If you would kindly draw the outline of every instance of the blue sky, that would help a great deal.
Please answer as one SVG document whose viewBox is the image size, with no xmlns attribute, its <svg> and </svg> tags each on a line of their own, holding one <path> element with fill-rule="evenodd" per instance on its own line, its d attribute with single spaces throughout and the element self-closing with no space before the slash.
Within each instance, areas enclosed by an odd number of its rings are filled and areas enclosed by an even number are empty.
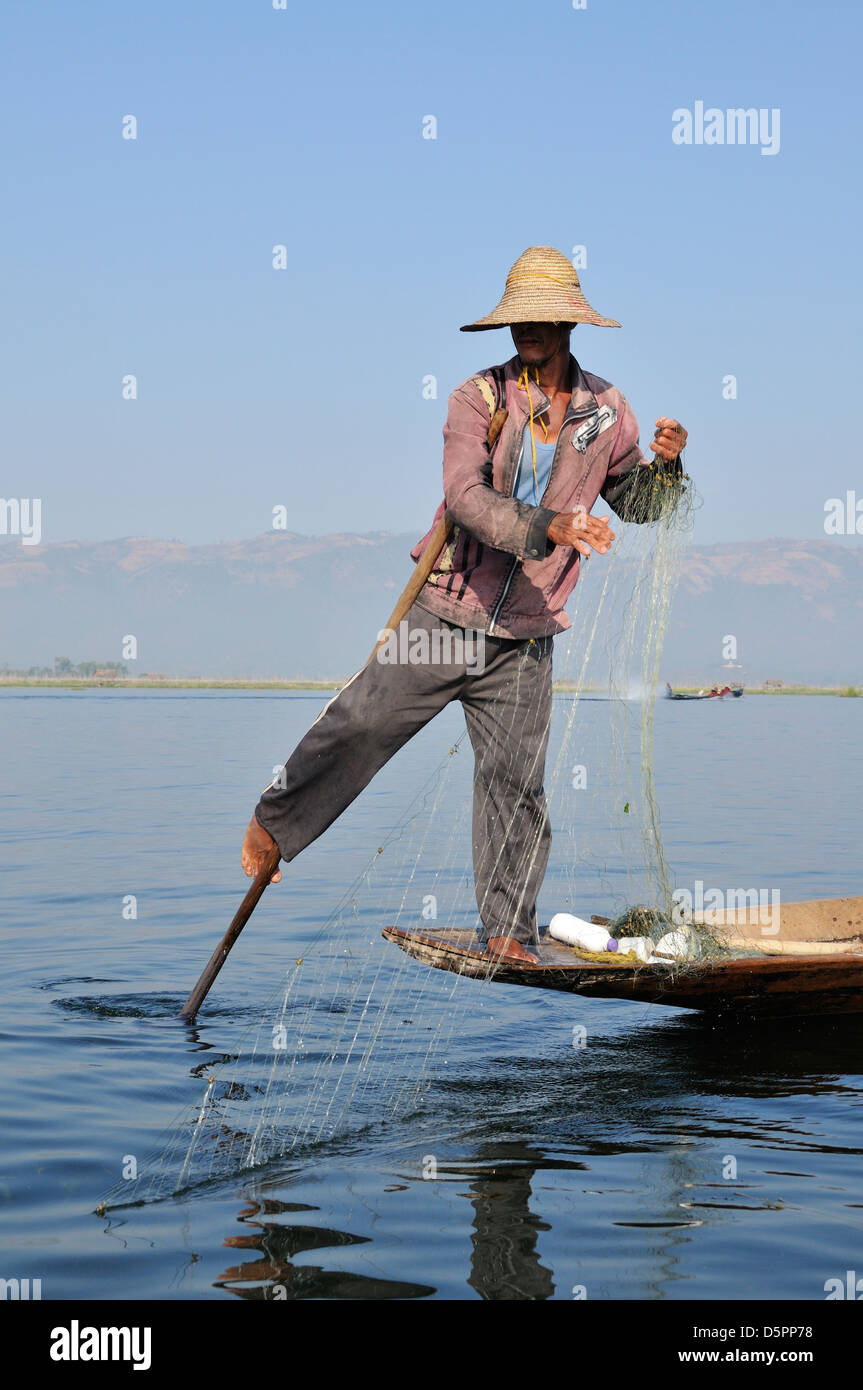
<svg viewBox="0 0 863 1390">
<path fill-rule="evenodd" d="M 2 366 L 7 401 L 1 495 L 42 498 L 45 540 L 150 535 L 196 542 L 244 537 L 268 530 L 274 505 L 286 505 L 290 531 L 424 530 L 440 497 L 441 429 L 449 390 L 467 375 L 513 354 L 508 332 L 459 335 L 458 326 L 495 306 L 509 266 L 528 244 L 588 248 L 582 282 L 590 301 L 623 329 L 577 328 L 572 345 L 582 365 L 614 381 L 630 398 L 648 440 L 657 414 L 677 414 L 691 431 L 687 463 L 703 498 L 695 539 L 705 542 L 772 536 L 823 537 L 824 500 L 863 485 L 856 426 L 860 281 L 860 9 L 850 3 L 591 0 L 579 11 L 568 0 L 418 5 L 298 4 L 274 11 L 271 0 L 187 0 L 59 4 L 6 0 L 3 21 L 2 129 L 11 195 L 1 230 L 6 301 Z M 755 146 L 674 145 L 671 112 L 701 100 L 709 107 L 780 108 L 781 151 L 772 157 Z M 137 376 L 138 400 L 122 400 L 122 377 Z M 424 375 L 437 376 L 438 400 L 421 398 Z M 288 269 L 272 269 L 273 245 L 287 246 Z M 722 399 L 725 375 L 737 376 L 738 399 Z M 137 118 L 138 139 L 122 139 L 122 118 Z M 421 138 L 425 115 L 438 120 L 438 139 Z"/>
</svg>

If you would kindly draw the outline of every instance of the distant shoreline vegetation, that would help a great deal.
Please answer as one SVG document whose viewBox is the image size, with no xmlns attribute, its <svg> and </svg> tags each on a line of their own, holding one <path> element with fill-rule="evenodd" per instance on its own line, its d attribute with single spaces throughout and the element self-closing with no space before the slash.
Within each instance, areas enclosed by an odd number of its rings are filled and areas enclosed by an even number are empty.
<svg viewBox="0 0 863 1390">
<path fill-rule="evenodd" d="M 131 676 L 119 668 L 100 666 L 96 663 L 83 663 L 69 672 L 62 673 L 46 670 L 45 674 L 37 673 L 38 667 L 26 672 L 0 668 L 0 686 L 68 689 L 109 688 L 125 689 L 258 690 L 330 690 L 342 688 L 348 677 L 328 680 L 290 679 L 257 680 L 222 678 L 176 678 L 160 675 Z M 863 697 L 863 685 L 815 686 L 769 682 L 763 685 L 744 686 L 744 695 L 828 695 L 842 697 Z M 580 689 L 574 682 L 554 681 L 553 689 L 560 693 L 570 693 Z M 581 686 L 583 693 L 609 694 L 608 688 L 600 685 Z M 696 693 L 705 687 L 676 685 L 674 690 L 684 693 Z M 657 698 L 664 698 L 661 686 L 657 691 Z M 96 670 L 85 673 L 84 668 L 92 665 Z"/>
<path fill-rule="evenodd" d="M 25 679 L 40 681 L 54 679 L 81 678 L 90 679 L 95 681 L 125 678 L 130 675 L 128 668 L 124 662 L 101 661 L 84 661 L 74 664 L 69 657 L 60 656 L 55 658 L 53 666 L 32 666 L 26 670 L 10 668 L 7 664 L 0 667 L 0 679 L 7 682 Z M 153 678 L 145 675 L 144 679 Z"/>
</svg>

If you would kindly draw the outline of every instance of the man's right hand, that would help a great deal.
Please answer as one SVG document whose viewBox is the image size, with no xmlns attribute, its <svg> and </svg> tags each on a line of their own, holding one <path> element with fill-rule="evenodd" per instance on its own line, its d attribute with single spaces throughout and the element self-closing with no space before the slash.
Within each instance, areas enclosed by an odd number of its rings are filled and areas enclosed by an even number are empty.
<svg viewBox="0 0 863 1390">
<path fill-rule="evenodd" d="M 250 877 L 255 877 L 262 867 L 267 856 L 275 845 L 275 841 L 259 823 L 253 813 L 245 834 L 241 854 L 241 862 L 245 874 Z M 278 869 L 272 876 L 270 882 L 274 883 L 281 881 L 281 873 Z"/>
<path fill-rule="evenodd" d="M 609 516 L 595 518 L 582 507 L 573 512 L 556 514 L 548 527 L 547 536 L 554 544 L 571 546 L 585 556 L 590 554 L 591 548 L 600 553 L 607 553 L 615 536 L 608 526 Z"/>
</svg>

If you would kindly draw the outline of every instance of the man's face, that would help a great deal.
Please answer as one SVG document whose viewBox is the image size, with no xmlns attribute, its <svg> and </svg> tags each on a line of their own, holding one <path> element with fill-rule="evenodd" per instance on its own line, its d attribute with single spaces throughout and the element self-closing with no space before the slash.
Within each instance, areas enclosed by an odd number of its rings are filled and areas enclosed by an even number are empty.
<svg viewBox="0 0 863 1390">
<path fill-rule="evenodd" d="M 510 325 L 513 342 L 517 352 L 525 366 L 541 366 L 554 357 L 561 347 L 568 344 L 570 325 L 566 324 L 540 323 L 527 322 Z"/>
</svg>

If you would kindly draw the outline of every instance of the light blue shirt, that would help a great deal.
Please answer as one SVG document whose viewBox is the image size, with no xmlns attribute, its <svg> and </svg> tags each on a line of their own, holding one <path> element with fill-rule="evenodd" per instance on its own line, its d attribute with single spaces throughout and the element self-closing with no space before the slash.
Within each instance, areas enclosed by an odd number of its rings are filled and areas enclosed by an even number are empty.
<svg viewBox="0 0 863 1390">
<path fill-rule="evenodd" d="M 548 483 L 557 442 L 545 443 L 536 438 L 537 426 L 534 431 L 536 455 L 536 478 L 534 478 L 530 430 L 528 424 L 524 430 L 521 453 L 513 490 L 513 496 L 531 505 L 538 506 Z"/>
</svg>

